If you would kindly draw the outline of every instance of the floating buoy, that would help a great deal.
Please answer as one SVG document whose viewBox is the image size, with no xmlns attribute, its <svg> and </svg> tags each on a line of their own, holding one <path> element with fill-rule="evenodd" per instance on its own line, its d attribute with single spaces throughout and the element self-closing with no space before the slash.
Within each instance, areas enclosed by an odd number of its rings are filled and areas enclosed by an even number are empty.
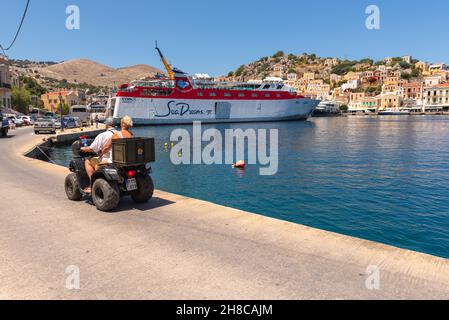
<svg viewBox="0 0 449 320">
<path fill-rule="evenodd" d="M 239 161 L 234 164 L 233 163 L 233 168 L 244 169 L 246 166 L 246 164 L 244 160 L 240 160 L 242 161 Z"/>
</svg>

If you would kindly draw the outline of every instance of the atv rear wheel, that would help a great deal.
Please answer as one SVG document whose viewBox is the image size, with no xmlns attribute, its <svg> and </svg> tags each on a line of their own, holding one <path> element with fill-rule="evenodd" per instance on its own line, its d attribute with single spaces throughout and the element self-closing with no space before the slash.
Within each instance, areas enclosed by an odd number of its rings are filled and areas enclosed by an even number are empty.
<svg viewBox="0 0 449 320">
<path fill-rule="evenodd" d="M 79 186 L 76 174 L 72 173 L 66 177 L 65 182 L 65 191 L 67 196 L 69 200 L 75 201 L 79 201 L 82 200 L 82 195 L 79 189 Z"/>
<path fill-rule="evenodd" d="M 153 196 L 154 190 L 154 184 L 152 178 L 149 176 L 139 176 L 141 177 L 136 177 L 138 188 L 138 190 L 131 192 L 131 196 L 133 200 L 137 203 L 145 203 L 149 201 Z"/>
<path fill-rule="evenodd" d="M 106 212 L 114 209 L 118 206 L 120 199 L 120 192 L 119 188 L 117 184 L 113 182 L 110 183 L 103 179 L 97 179 L 94 183 L 92 189 L 92 199 L 94 204 L 98 210 Z"/>
</svg>

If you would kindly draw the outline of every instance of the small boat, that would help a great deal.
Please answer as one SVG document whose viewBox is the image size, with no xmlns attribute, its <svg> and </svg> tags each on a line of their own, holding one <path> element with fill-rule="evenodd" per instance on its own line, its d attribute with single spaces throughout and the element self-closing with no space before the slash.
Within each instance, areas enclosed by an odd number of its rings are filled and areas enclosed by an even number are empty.
<svg viewBox="0 0 449 320">
<path fill-rule="evenodd" d="M 331 101 L 322 101 L 316 108 L 313 114 L 313 117 L 326 117 L 337 116 L 341 116 L 340 107 L 338 103 Z"/>
<path fill-rule="evenodd" d="M 387 109 L 379 111 L 378 114 L 379 115 L 409 115 L 411 114 L 410 110 L 404 109 L 399 109 L 387 108 Z"/>
</svg>

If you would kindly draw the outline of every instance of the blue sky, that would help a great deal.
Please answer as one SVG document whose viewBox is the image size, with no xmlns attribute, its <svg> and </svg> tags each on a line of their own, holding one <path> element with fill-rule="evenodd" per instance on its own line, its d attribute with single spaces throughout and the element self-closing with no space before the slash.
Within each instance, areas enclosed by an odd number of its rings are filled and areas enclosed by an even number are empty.
<svg viewBox="0 0 449 320">
<path fill-rule="evenodd" d="M 449 62 L 449 48 L 447 18 L 449 11 L 449 0 L 412 1 L 406 0 L 318 0 L 310 1 L 296 0 L 270 1 L 237 0 L 215 1 L 211 0 L 169 1 L 135 0 L 120 1 L 112 0 L 31 0 L 29 13 L 17 43 L 8 53 L 11 58 L 60 61 L 76 58 L 86 58 L 116 67 L 143 63 L 163 68 L 154 50 L 154 40 L 159 40 L 159 44 L 172 64 L 183 70 L 193 73 L 225 74 L 241 65 L 282 50 L 288 53 L 314 53 L 323 56 L 357 59 L 367 57 L 377 59 L 408 54 L 433 62 Z M 0 23 L 0 43 L 5 47 L 11 41 L 23 11 L 26 0 L 0 0 L 2 11 Z M 380 7 L 381 13 L 381 30 L 368 30 L 365 26 L 365 8 L 372 3 Z M 66 6 L 75 4 L 79 6 L 81 14 L 81 30 L 70 30 L 65 29 Z"/>
</svg>

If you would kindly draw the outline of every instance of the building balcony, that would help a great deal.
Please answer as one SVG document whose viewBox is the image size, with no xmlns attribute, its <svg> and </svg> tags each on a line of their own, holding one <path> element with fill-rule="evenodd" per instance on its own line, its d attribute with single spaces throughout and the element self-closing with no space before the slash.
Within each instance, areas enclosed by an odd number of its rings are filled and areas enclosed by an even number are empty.
<svg viewBox="0 0 449 320">
<path fill-rule="evenodd" d="M 0 88 L 12 89 L 10 88 L 12 88 L 11 84 L 5 83 L 1 83 L 0 81 Z"/>
</svg>

